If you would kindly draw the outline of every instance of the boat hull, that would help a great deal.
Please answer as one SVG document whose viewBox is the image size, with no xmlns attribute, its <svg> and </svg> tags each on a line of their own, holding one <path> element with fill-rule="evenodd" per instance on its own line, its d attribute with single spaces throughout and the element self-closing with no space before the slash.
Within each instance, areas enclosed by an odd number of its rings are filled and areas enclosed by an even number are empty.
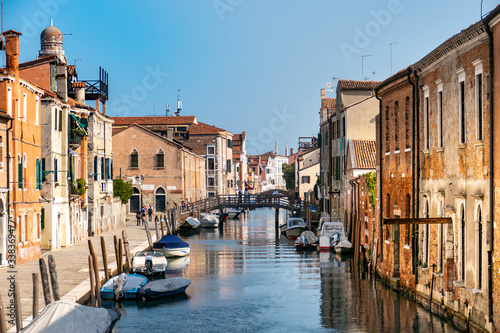
<svg viewBox="0 0 500 333">
<path fill-rule="evenodd" d="M 164 253 L 165 257 L 181 257 L 186 256 L 190 254 L 190 247 L 185 247 L 183 248 L 161 248 L 163 249 L 157 248 L 154 250 L 159 251 L 160 251 Z"/>
<path fill-rule="evenodd" d="M 128 274 L 127 281 L 123 287 L 122 291 L 123 295 L 122 299 L 136 299 L 139 295 L 140 289 L 149 281 L 144 276 L 137 274 Z M 115 300 L 115 291 L 113 287 L 114 283 L 109 281 L 116 281 L 117 276 L 106 282 L 101 289 L 101 295 L 103 299 L 108 299 Z"/>
<path fill-rule="evenodd" d="M 294 240 L 301 235 L 303 231 L 309 230 L 306 228 L 299 227 L 297 228 L 287 229 L 286 232 L 286 237 L 289 239 Z"/>
</svg>

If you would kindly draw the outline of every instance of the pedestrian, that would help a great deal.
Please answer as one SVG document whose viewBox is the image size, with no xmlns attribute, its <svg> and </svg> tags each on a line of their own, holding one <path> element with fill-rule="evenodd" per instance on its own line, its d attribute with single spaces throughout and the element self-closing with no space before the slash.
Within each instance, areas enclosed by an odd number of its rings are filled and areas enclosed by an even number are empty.
<svg viewBox="0 0 500 333">
<path fill-rule="evenodd" d="M 149 222 L 152 222 L 153 210 L 152 206 L 150 205 L 149 204 L 148 212 Z"/>
<path fill-rule="evenodd" d="M 242 201 L 242 193 L 241 189 L 238 189 L 238 201 L 240 205 Z"/>
<path fill-rule="evenodd" d="M 249 194 L 248 189 L 245 189 L 244 196 L 245 203 L 247 203 Z"/>
<path fill-rule="evenodd" d="M 146 212 L 144 212 L 146 211 L 142 212 L 141 216 L 142 220 L 142 224 L 143 226 L 146 220 Z"/>
<path fill-rule="evenodd" d="M 137 226 L 140 226 L 141 224 L 141 212 L 139 211 L 137 211 L 136 216 L 136 221 L 137 219 L 136 223 L 137 221 Z"/>
</svg>

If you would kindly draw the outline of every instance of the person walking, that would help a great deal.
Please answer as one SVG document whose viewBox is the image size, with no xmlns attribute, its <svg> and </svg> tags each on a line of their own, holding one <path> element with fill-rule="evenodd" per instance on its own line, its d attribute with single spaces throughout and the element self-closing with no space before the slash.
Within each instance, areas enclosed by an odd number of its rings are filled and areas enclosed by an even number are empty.
<svg viewBox="0 0 500 333">
<path fill-rule="evenodd" d="M 152 206 L 150 205 L 149 204 L 148 212 L 149 222 L 152 222 L 153 210 Z"/>
<path fill-rule="evenodd" d="M 137 226 L 140 226 L 141 225 L 141 221 L 142 217 L 141 216 L 141 212 L 139 211 L 137 211 L 136 216 L 136 220 Z"/>
<path fill-rule="evenodd" d="M 146 206 L 145 206 L 141 209 L 141 214 L 142 224 L 143 226 L 146 219 Z"/>
</svg>

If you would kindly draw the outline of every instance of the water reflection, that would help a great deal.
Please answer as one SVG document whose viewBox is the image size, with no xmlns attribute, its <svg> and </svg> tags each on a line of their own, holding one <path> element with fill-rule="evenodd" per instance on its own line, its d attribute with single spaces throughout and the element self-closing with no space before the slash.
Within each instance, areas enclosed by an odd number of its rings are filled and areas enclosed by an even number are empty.
<svg viewBox="0 0 500 333">
<path fill-rule="evenodd" d="M 121 305 L 122 317 L 114 332 L 130 332 L 134 331 L 153 332 L 289 332 L 293 331 L 308 332 L 454 332 L 453 327 L 430 315 L 414 303 L 397 295 L 372 279 L 355 265 L 351 259 L 338 257 L 331 253 L 299 252 L 283 237 L 276 241 L 274 226 L 274 209 L 260 209 L 226 222 L 216 230 L 203 230 L 198 234 L 181 237 L 190 244 L 192 250 L 189 257 L 169 259 L 167 275 L 192 279 L 192 284 L 187 290 L 187 295 L 170 299 L 159 299 L 152 302 L 128 302 Z M 280 215 L 280 223 L 284 223 L 287 215 L 283 211 Z"/>
</svg>

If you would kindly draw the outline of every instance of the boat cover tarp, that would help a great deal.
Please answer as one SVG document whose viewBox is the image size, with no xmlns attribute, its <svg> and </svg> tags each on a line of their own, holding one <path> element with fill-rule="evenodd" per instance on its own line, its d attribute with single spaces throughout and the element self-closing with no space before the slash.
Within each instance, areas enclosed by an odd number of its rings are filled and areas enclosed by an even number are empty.
<svg viewBox="0 0 500 333">
<path fill-rule="evenodd" d="M 149 290 L 159 293 L 165 293 L 170 292 L 186 287 L 190 285 L 191 281 L 190 279 L 185 279 L 181 277 L 174 277 L 170 278 L 151 281 L 146 284 L 143 288 L 143 290 Z"/>
<path fill-rule="evenodd" d="M 77 303 L 65 300 L 60 300 L 51 303 L 45 307 L 35 319 L 25 328 L 21 332 L 25 333 L 42 332 L 72 332 L 70 333 L 106 332 L 113 321 L 105 308 L 98 308 L 85 306 Z"/>
<path fill-rule="evenodd" d="M 212 214 L 208 214 L 210 215 L 206 215 L 201 219 L 201 223 L 204 224 L 215 224 L 219 222 L 218 218 L 214 215 Z"/>
<path fill-rule="evenodd" d="M 302 232 L 301 236 L 304 236 L 308 244 L 309 243 L 314 243 L 318 241 L 318 239 L 316 235 L 311 231 L 309 230 L 305 230 L 307 231 Z"/>
<path fill-rule="evenodd" d="M 188 217 L 186 220 L 186 222 L 187 222 L 194 227 L 200 226 L 200 221 L 197 219 L 192 217 Z"/>
<path fill-rule="evenodd" d="M 159 240 L 153 244 L 153 248 L 182 248 L 189 247 L 188 243 L 185 242 L 177 236 L 175 235 L 165 235 Z"/>
</svg>

